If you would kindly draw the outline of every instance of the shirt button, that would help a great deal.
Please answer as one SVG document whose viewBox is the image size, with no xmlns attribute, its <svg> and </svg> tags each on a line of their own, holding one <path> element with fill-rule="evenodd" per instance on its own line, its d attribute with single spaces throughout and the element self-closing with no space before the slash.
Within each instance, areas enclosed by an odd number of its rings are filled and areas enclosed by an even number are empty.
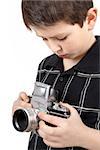
<svg viewBox="0 0 100 150">
<path fill-rule="evenodd" d="M 62 82 L 63 81 L 63 77 L 61 77 L 58 79 Z"/>
</svg>

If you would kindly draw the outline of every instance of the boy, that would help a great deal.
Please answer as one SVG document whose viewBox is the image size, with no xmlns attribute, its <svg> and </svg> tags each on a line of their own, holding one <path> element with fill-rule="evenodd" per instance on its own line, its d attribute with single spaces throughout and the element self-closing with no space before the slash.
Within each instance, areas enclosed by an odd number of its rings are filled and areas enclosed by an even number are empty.
<svg viewBox="0 0 100 150">
<path fill-rule="evenodd" d="M 70 118 L 66 119 L 59 117 L 49 115 L 41 112 L 38 115 L 40 119 L 39 125 L 38 134 L 33 132 L 30 137 L 28 150 L 80 150 L 84 149 L 95 150 L 100 150 L 100 101 L 99 92 L 100 70 L 99 56 L 100 48 L 100 37 L 98 36 L 95 37 L 92 32 L 96 21 L 97 15 L 97 10 L 93 6 L 92 0 L 56 0 L 39 0 L 41 1 L 22 0 L 22 11 L 24 22 L 28 29 L 36 31 L 37 36 L 42 37 L 44 41 L 48 46 L 54 53 L 54 54 L 46 58 L 40 63 L 36 80 L 50 85 L 54 88 L 59 91 L 59 95 L 58 102 L 64 102 L 60 104 L 71 110 L 70 111 Z M 28 97 L 26 93 L 22 92 L 17 100 L 14 104 L 13 108 L 13 112 L 20 107 L 31 107 Z M 57 127 L 52 127 L 44 123 L 46 122 L 51 123 Z"/>
</svg>

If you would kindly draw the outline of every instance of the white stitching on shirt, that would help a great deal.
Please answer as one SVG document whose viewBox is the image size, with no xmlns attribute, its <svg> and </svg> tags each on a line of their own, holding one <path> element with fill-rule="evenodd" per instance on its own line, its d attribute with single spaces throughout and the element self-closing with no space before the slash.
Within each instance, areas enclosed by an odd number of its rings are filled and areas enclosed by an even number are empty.
<svg viewBox="0 0 100 150">
<path fill-rule="evenodd" d="M 35 133 L 33 132 L 31 132 L 31 137 L 30 135 L 29 141 L 31 141 Z"/>
<path fill-rule="evenodd" d="M 56 78 L 52 86 L 52 88 L 55 88 L 55 86 L 57 82 L 60 75 L 60 73 L 59 73 Z"/>
<path fill-rule="evenodd" d="M 51 150 L 51 147 L 47 146 L 47 150 Z"/>
<path fill-rule="evenodd" d="M 69 87 L 75 75 L 75 74 L 72 76 L 70 76 L 67 82 L 64 87 L 63 93 L 61 97 L 63 103 L 64 100 Z"/>
<path fill-rule="evenodd" d="M 38 135 L 36 134 L 34 146 L 34 150 L 36 150 L 38 139 Z"/>
<path fill-rule="evenodd" d="M 83 112 L 87 112 L 100 113 L 100 109 L 90 108 L 83 107 L 82 110 Z M 81 108 L 80 106 L 72 105 L 72 106 L 78 110 L 82 109 Z"/>
<path fill-rule="evenodd" d="M 46 59 L 46 57 L 41 64 L 40 66 L 40 70 L 41 70 Z M 41 79 L 41 74 L 39 72 L 39 82 Z"/>
<path fill-rule="evenodd" d="M 100 130 L 100 112 L 98 112 L 97 120 L 95 124 L 95 129 Z"/>
<path fill-rule="evenodd" d="M 49 75 L 51 70 L 54 68 L 52 67 L 47 73 L 44 77 L 41 82 L 45 83 L 45 82 Z"/>
<path fill-rule="evenodd" d="M 87 78 L 84 86 L 82 91 L 81 92 L 80 101 L 79 102 L 80 110 L 79 114 L 81 115 L 83 106 L 84 104 L 85 97 L 86 95 L 87 89 L 89 86 L 91 79 L 92 74 L 89 78 Z"/>
<path fill-rule="evenodd" d="M 37 73 L 42 73 L 50 71 L 49 72 L 49 73 L 56 74 L 57 74 L 61 71 L 57 70 L 53 70 L 49 71 L 51 70 L 42 69 L 37 71 L 39 72 Z"/>
<path fill-rule="evenodd" d="M 77 76 L 82 77 L 86 77 L 86 78 L 91 76 L 91 74 L 88 74 L 79 72 L 78 71 Z M 100 78 L 100 74 L 92 74 L 92 78 Z"/>
</svg>

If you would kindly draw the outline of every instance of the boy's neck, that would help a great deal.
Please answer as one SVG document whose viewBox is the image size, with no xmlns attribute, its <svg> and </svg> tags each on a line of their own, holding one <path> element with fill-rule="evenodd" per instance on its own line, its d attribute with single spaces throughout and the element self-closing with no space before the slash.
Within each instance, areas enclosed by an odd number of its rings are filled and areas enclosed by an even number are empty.
<svg viewBox="0 0 100 150">
<path fill-rule="evenodd" d="M 69 59 L 63 59 L 64 71 L 66 71 L 70 69 L 78 63 L 78 61 L 76 61 Z"/>
</svg>

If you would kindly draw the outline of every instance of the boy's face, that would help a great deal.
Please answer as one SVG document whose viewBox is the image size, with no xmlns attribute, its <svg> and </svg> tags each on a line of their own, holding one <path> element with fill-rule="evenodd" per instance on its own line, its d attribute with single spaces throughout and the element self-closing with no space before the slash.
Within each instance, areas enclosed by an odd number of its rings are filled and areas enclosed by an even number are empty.
<svg viewBox="0 0 100 150">
<path fill-rule="evenodd" d="M 56 24 L 55 25 L 41 28 L 34 27 L 34 29 L 37 35 L 38 36 L 42 37 L 44 41 L 51 50 L 60 57 L 64 58 L 65 59 L 80 59 L 87 51 L 90 48 L 92 39 L 91 32 L 88 28 L 88 23 L 86 22 L 84 22 L 84 24 L 82 28 L 77 24 L 73 25 L 68 24 L 64 22 L 60 22 Z"/>
</svg>

